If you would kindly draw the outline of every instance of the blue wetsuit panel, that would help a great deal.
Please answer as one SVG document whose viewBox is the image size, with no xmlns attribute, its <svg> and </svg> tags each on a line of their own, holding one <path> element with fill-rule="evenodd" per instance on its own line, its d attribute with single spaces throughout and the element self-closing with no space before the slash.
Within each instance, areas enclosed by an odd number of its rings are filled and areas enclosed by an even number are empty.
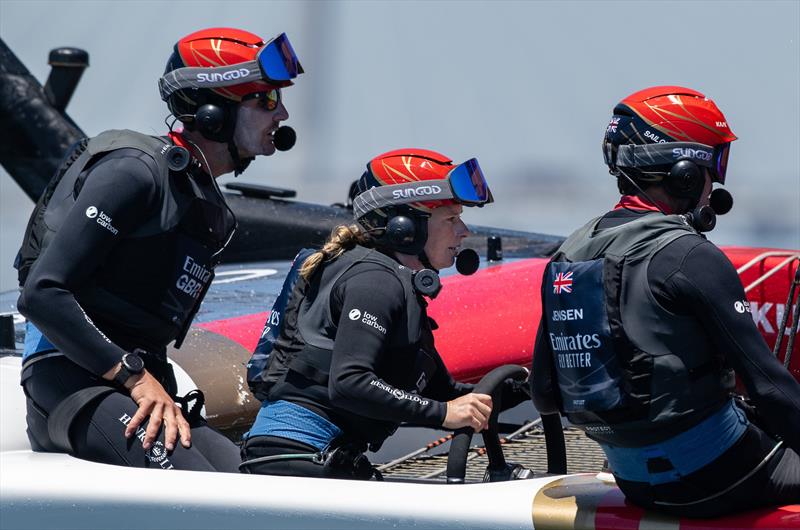
<svg viewBox="0 0 800 530">
<path fill-rule="evenodd" d="M 38 353 L 51 352 L 57 351 L 56 347 L 50 342 L 34 324 L 27 320 L 23 356 L 23 363 L 30 357 Z"/>
<path fill-rule="evenodd" d="M 673 482 L 706 466 L 715 460 L 737 442 L 745 432 L 748 422 L 746 416 L 731 400 L 717 412 L 713 414 L 694 427 L 662 442 L 641 447 L 621 447 L 600 443 L 604 451 L 614 475 L 626 480 L 647 483 L 654 485 Z M 673 467 L 667 471 L 653 472 L 648 469 L 647 461 L 654 459 L 667 459 Z"/>
<path fill-rule="evenodd" d="M 297 441 L 310 445 L 322 451 L 336 438 L 343 432 L 333 423 L 304 407 L 287 401 L 280 400 L 275 402 L 264 401 L 260 410 L 250 431 L 243 435 L 243 440 L 255 436 L 275 436 Z"/>
</svg>

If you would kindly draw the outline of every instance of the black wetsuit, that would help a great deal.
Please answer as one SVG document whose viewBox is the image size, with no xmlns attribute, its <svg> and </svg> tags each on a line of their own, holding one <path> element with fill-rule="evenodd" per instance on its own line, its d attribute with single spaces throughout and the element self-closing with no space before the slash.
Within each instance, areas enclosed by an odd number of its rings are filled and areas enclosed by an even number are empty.
<svg viewBox="0 0 800 530">
<path fill-rule="evenodd" d="M 431 326 L 423 308 L 422 338 L 418 343 L 408 344 L 404 316 L 406 312 L 404 290 L 398 278 L 384 267 L 370 263 L 359 263 L 342 275 L 335 283 L 330 296 L 331 319 L 336 328 L 330 331 L 335 337 L 327 386 L 317 384 L 297 373 L 292 373 L 270 393 L 270 399 L 287 401 L 311 411 L 339 428 L 341 434 L 334 444 L 345 442 L 365 450 L 368 445 L 376 449 L 402 422 L 441 428 L 447 409 L 446 402 L 471 391 L 473 386 L 454 381 L 434 347 Z M 294 439 L 262 434 L 270 431 L 269 419 L 258 417 L 243 447 L 244 461 L 264 456 L 315 452 L 319 449 L 301 442 L 302 433 Z M 247 472 L 268 474 L 318 476 L 346 476 L 306 460 L 286 460 L 248 466 Z M 276 349 L 302 348 L 302 340 L 293 332 L 292 305 L 290 301 Z M 312 277 L 310 290 L 326 280 L 326 270 Z"/>
<path fill-rule="evenodd" d="M 193 163 L 187 170 L 164 177 L 151 156 L 138 149 L 126 148 L 108 152 L 89 163 L 81 173 L 73 204 L 50 220 L 53 237 L 21 280 L 25 282 L 17 307 L 53 346 L 26 353 L 21 380 L 28 399 L 28 433 L 34 450 L 55 450 L 47 430 L 47 416 L 71 393 L 90 386 L 114 385 L 101 377 L 119 362 L 124 354 L 138 348 L 146 350 L 145 366 L 173 396 L 177 388 L 166 358 L 165 346 L 177 337 L 193 313 L 189 307 L 200 302 L 205 291 L 197 285 L 210 283 L 212 264 L 189 256 L 210 256 L 220 248 L 233 223 L 214 180 Z M 236 471 L 239 461 L 237 447 L 200 420 L 192 428 L 192 449 L 184 449 L 180 444 L 167 456 L 144 451 L 139 438 L 124 439 L 125 425 L 138 409 L 125 389 L 119 389 L 89 405 L 76 419 L 71 430 L 74 453 L 81 458 L 120 465 L 201 470 Z M 177 316 L 170 320 L 164 307 L 186 316 L 183 322 Z M 62 205 L 50 203 L 47 208 L 55 212 Z M 163 428 L 157 440 L 163 444 Z M 31 217 L 36 220 L 40 205 Z"/>
<path fill-rule="evenodd" d="M 616 480 L 626 496 L 638 504 L 681 515 L 707 517 L 756 507 L 800 502 L 800 386 L 772 354 L 754 324 L 738 274 L 728 259 L 714 244 L 699 236 L 684 236 L 668 244 L 654 255 L 647 272 L 647 277 L 657 302 L 672 313 L 693 316 L 700 321 L 712 346 L 737 373 L 757 410 L 758 418 L 752 421 L 739 441 L 710 464 L 676 482 L 655 486 L 645 483 Z M 558 389 L 554 373 L 551 347 L 540 327 L 534 350 L 532 393 L 535 405 L 541 414 L 556 414 L 560 407 Z M 776 445 L 774 436 L 782 438 L 784 443 L 758 471 L 729 492 L 698 504 L 679 506 L 666 503 L 682 503 L 704 498 L 726 489 L 759 464 Z M 596 228 L 602 229 L 620 225 L 641 217 L 646 212 L 619 208 L 605 215 Z"/>
</svg>

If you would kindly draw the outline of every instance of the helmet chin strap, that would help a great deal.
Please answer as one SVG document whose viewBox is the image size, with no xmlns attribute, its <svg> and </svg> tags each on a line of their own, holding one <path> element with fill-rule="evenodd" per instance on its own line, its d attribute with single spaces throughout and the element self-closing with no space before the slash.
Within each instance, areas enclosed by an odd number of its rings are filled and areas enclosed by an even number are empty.
<svg viewBox="0 0 800 530">
<path fill-rule="evenodd" d="M 659 206 L 657 202 L 653 199 L 637 184 L 633 178 L 632 178 L 620 168 L 615 169 L 640 193 L 658 209 L 662 214 L 667 215 L 667 213 Z"/>
<path fill-rule="evenodd" d="M 432 265 L 424 249 L 417 256 L 422 264 L 426 269 L 430 269 L 439 274 L 439 270 Z"/>
<path fill-rule="evenodd" d="M 234 165 L 234 176 L 237 177 L 245 170 L 254 159 L 253 157 L 242 158 L 240 157 L 238 148 L 235 143 L 235 141 L 232 137 L 227 143 L 227 147 L 233 163 Z"/>
</svg>

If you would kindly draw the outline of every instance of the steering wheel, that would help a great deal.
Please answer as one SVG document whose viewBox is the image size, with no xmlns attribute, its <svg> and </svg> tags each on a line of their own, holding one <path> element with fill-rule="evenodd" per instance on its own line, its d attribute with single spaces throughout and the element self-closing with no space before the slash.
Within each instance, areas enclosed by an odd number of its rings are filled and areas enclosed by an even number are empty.
<svg viewBox="0 0 800 530">
<path fill-rule="evenodd" d="M 503 382 L 508 379 L 512 379 L 522 382 L 528 377 L 528 371 L 523 367 L 516 365 L 504 365 L 494 369 L 484 376 L 475 387 L 472 392 L 491 395 L 493 406 L 488 428 L 482 432 L 484 443 L 489 461 L 488 472 L 491 478 L 493 471 L 502 474 L 508 470 L 500 443 L 497 427 L 497 418 L 501 408 L 500 398 Z M 455 431 L 450 448 L 447 465 L 447 483 L 464 484 L 466 470 L 467 456 L 471 439 L 475 431 L 472 427 L 465 427 Z"/>
</svg>

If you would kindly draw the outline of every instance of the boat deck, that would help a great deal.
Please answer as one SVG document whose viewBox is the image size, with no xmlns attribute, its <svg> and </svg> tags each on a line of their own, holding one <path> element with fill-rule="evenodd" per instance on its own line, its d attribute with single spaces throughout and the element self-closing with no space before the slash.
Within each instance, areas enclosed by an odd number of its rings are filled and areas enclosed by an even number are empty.
<svg viewBox="0 0 800 530">
<path fill-rule="evenodd" d="M 538 474 L 547 472 L 547 460 L 544 433 L 538 425 L 502 444 L 506 462 L 520 464 Z M 604 469 L 605 455 L 598 444 L 585 436 L 583 432 L 575 428 L 564 428 L 564 436 L 566 445 L 568 473 L 598 472 Z M 435 455 L 424 454 L 383 469 L 382 472 L 386 478 L 414 478 L 445 479 L 447 460 L 447 454 Z M 472 446 L 468 459 L 465 482 L 481 482 L 488 463 L 488 459 L 481 446 Z"/>
</svg>

